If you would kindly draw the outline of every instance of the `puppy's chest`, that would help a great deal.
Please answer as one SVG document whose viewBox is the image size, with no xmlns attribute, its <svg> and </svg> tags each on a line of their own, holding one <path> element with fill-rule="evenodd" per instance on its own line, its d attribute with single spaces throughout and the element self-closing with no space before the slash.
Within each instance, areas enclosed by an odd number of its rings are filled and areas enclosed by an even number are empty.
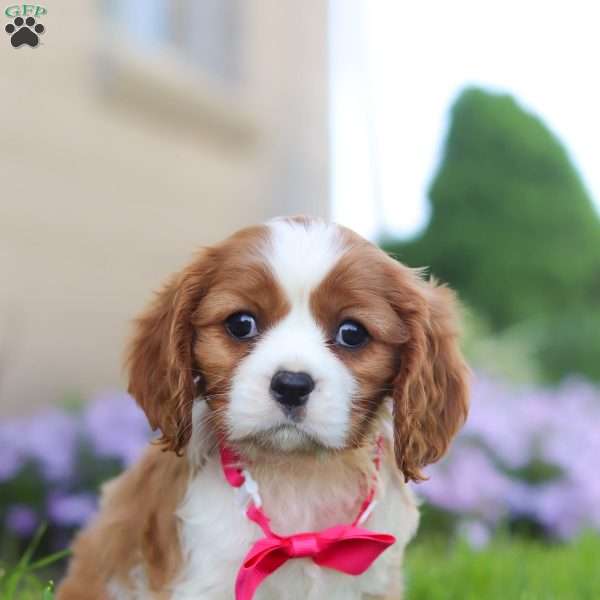
<svg viewBox="0 0 600 600">
<path fill-rule="evenodd" d="M 218 464 L 209 462 L 190 484 L 186 497 L 178 512 L 182 523 L 180 534 L 186 559 L 185 566 L 173 589 L 172 600 L 232 600 L 236 576 L 246 554 L 253 544 L 265 534 L 247 518 L 240 491 L 232 489 L 224 480 Z M 276 478 L 261 483 L 261 492 L 265 501 L 265 511 L 271 520 L 272 529 L 282 535 L 321 529 L 334 525 L 351 522 L 356 515 L 362 502 L 360 485 L 350 479 L 331 482 L 319 489 L 319 483 L 309 479 L 294 487 L 289 479 L 282 477 L 279 482 Z M 361 600 L 363 593 L 385 593 L 387 582 L 386 558 L 384 554 L 363 576 L 356 578 L 319 567 L 309 559 L 292 559 L 263 582 L 256 593 L 255 600 Z M 381 517 L 388 512 L 378 508 L 367 525 L 394 533 Z M 394 502 L 393 494 L 387 493 L 382 503 Z"/>
</svg>

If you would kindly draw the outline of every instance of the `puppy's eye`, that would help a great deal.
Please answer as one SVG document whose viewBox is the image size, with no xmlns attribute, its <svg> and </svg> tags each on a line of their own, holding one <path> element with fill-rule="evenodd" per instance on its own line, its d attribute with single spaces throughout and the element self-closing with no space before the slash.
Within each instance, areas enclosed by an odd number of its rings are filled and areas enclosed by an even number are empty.
<svg viewBox="0 0 600 600">
<path fill-rule="evenodd" d="M 255 319 L 250 313 L 239 312 L 228 317 L 225 322 L 226 329 L 234 338 L 242 340 L 254 338 L 258 333 L 257 323 Z"/>
<path fill-rule="evenodd" d="M 349 348 L 357 348 L 366 344 L 369 339 L 369 335 L 367 331 L 359 322 L 348 320 L 341 323 L 337 331 L 335 341 L 337 345 Z"/>
</svg>

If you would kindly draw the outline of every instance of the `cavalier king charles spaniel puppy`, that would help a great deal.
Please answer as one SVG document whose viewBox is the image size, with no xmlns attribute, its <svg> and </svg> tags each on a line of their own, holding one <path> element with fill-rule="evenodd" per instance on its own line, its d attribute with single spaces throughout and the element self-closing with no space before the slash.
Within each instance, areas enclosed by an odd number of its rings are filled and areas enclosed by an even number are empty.
<svg viewBox="0 0 600 600">
<path fill-rule="evenodd" d="M 455 294 L 395 260 L 350 230 L 314 219 L 296 216 L 241 230 L 218 245 L 202 249 L 188 267 L 173 276 L 137 320 L 128 355 L 129 391 L 163 437 L 151 444 L 139 462 L 104 488 L 98 517 L 75 539 L 70 567 L 58 593 L 58 600 L 331 600 L 401 599 L 402 593 L 401 565 L 405 547 L 417 530 L 419 509 L 407 482 L 424 480 L 423 467 L 439 459 L 466 418 L 468 407 L 468 371 L 458 347 Z"/>
</svg>

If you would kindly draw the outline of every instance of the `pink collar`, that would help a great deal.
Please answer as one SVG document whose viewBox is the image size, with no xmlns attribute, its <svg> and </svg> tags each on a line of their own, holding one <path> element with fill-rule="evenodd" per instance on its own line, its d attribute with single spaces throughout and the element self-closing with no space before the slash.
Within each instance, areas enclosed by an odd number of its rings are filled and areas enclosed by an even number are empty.
<svg viewBox="0 0 600 600">
<path fill-rule="evenodd" d="M 236 600 L 251 600 L 262 581 L 291 559 L 302 558 L 309 558 L 319 566 L 332 569 L 351 575 L 359 575 L 365 572 L 378 557 L 384 551 L 396 541 L 394 536 L 372 532 L 361 527 L 368 517 L 374 507 L 374 497 L 376 489 L 375 480 L 355 520 L 350 524 L 338 525 L 321 531 L 296 533 L 290 536 L 280 536 L 271 530 L 268 517 L 264 513 L 258 487 L 247 470 L 239 468 L 240 458 L 233 450 L 225 446 L 220 446 L 221 462 L 224 475 L 229 484 L 235 488 L 244 487 L 251 499 L 246 510 L 246 516 L 263 530 L 264 537 L 255 542 L 246 556 L 239 570 L 235 586 Z M 382 440 L 378 438 L 376 454 L 373 462 L 379 472 Z"/>
</svg>

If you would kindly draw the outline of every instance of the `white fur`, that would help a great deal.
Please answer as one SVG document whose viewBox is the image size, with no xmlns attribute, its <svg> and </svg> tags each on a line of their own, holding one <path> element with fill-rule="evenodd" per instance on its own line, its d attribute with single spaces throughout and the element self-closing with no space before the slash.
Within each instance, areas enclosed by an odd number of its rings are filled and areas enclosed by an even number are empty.
<svg viewBox="0 0 600 600">
<path fill-rule="evenodd" d="M 303 303 L 307 301 L 311 291 L 315 289 L 337 263 L 344 252 L 339 230 L 335 224 L 318 221 L 311 222 L 308 226 L 284 219 L 274 219 L 268 223 L 270 231 L 270 243 L 266 250 L 265 257 L 278 281 L 292 301 Z"/>
<path fill-rule="evenodd" d="M 130 571 L 128 576 L 129 586 L 125 586 L 116 580 L 109 581 L 108 590 L 111 600 L 147 600 L 151 597 L 149 592 L 147 578 L 142 565 L 138 565 Z"/>
</svg>

